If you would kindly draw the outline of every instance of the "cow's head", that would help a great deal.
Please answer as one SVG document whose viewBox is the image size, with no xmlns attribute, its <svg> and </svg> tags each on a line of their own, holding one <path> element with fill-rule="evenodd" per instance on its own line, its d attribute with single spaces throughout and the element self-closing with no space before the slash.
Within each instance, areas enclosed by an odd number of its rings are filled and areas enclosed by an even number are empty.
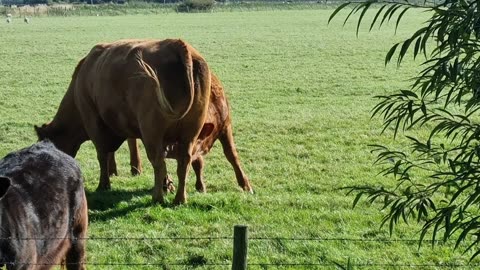
<svg viewBox="0 0 480 270">
<path fill-rule="evenodd" d="M 52 123 L 47 123 L 39 127 L 39 126 L 34 125 L 35 130 L 39 141 L 44 140 L 48 140 L 52 142 L 58 149 L 73 157 L 75 157 L 79 149 L 81 143 L 78 143 L 75 138 L 79 134 L 69 134 L 63 130 L 53 127 Z"/>
<path fill-rule="evenodd" d="M 11 185 L 11 179 L 5 176 L 0 176 L 0 199 L 2 199 L 9 189 Z"/>
</svg>

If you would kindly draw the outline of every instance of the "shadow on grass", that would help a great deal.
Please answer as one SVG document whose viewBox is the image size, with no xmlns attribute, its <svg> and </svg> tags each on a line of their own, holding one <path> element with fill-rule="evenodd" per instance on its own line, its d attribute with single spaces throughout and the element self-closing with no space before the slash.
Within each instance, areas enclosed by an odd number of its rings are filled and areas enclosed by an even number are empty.
<svg viewBox="0 0 480 270">
<path fill-rule="evenodd" d="M 104 221 L 123 216 L 136 209 L 141 208 L 146 208 L 153 205 L 152 201 L 144 202 L 140 201 L 132 202 L 132 199 L 136 197 L 140 197 L 151 194 L 150 189 L 141 189 L 137 190 L 122 190 L 100 191 L 85 191 L 89 210 L 91 210 L 88 217 L 92 221 Z M 118 204 L 125 201 L 126 206 L 120 207 Z"/>
<path fill-rule="evenodd" d="M 152 202 L 151 198 L 152 190 L 150 189 L 141 189 L 137 190 L 122 190 L 100 191 L 85 191 L 88 204 L 90 221 L 105 221 L 119 217 L 122 217 L 135 210 L 141 208 L 146 208 L 154 206 L 165 208 L 176 208 L 182 206 L 175 205 L 169 200 L 164 204 L 157 204 Z M 133 200 L 134 198 L 148 195 L 148 200 Z M 196 206 L 194 207 L 204 211 L 212 210 L 207 206 L 205 210 L 203 207 Z M 119 206 L 119 203 L 126 203 L 123 205 Z"/>
<path fill-rule="evenodd" d="M 123 202 L 127 202 L 131 201 L 135 197 L 139 197 L 151 194 L 151 190 L 147 189 L 141 189 L 137 190 L 121 190 L 99 191 L 85 191 L 88 203 L 88 206 L 90 210 L 104 211 L 109 209 L 116 208 L 118 203 Z"/>
</svg>

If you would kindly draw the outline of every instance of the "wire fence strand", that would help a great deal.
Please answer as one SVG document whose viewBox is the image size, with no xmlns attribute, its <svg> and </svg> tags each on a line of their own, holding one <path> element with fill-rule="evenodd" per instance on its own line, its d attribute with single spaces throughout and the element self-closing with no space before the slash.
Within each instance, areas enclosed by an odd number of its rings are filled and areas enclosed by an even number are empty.
<svg viewBox="0 0 480 270">
<path fill-rule="evenodd" d="M 137 241 L 160 240 L 178 240 L 182 241 L 211 240 L 233 240 L 233 237 L 158 237 L 94 237 L 79 238 L 63 237 L 46 238 L 34 237 L 8 237 L 0 238 L 0 241 L 3 240 L 28 241 L 33 240 L 43 241 L 48 240 L 76 240 L 99 241 L 115 241 L 119 240 L 128 241 Z M 320 237 L 306 238 L 299 238 L 291 237 L 293 238 L 283 237 L 249 237 L 249 241 L 279 241 L 277 240 L 286 241 L 328 241 L 351 242 L 381 242 L 385 243 L 406 242 L 418 243 L 421 239 L 379 239 L 357 238 L 324 238 Z M 446 243 L 450 241 L 423 239 L 422 242 Z"/>
<path fill-rule="evenodd" d="M 170 237 L 166 236 L 154 237 L 139 236 L 135 237 L 117 237 L 91 236 L 83 238 L 60 237 L 52 238 L 30 237 L 6 237 L 0 238 L 0 241 L 35 241 L 58 240 L 93 241 L 139 241 L 143 242 L 152 241 L 218 241 L 224 240 L 233 241 L 234 237 L 224 236 L 202 237 Z M 268 237 L 254 236 L 247 239 L 252 242 L 277 241 L 334 242 L 368 242 L 391 243 L 400 242 L 419 243 L 420 239 L 383 239 L 332 237 Z M 171 266 L 186 267 L 190 266 L 201 267 L 229 267 L 232 263 L 197 262 L 199 263 L 185 262 L 129 262 L 91 262 L 88 261 L 80 263 L 70 263 L 71 264 L 82 264 L 87 266 L 124 267 L 130 268 L 141 267 L 148 267 Z M 464 268 L 471 269 L 476 267 L 480 267 L 480 264 L 454 264 L 407 264 L 370 263 L 360 262 L 356 263 L 351 264 L 356 268 L 414 268 L 418 269 L 437 268 Z M 328 261 L 324 262 L 314 262 L 296 263 L 284 262 L 273 263 L 269 262 L 263 263 L 254 261 L 247 264 L 252 267 L 300 268 L 305 267 L 315 268 L 338 267 L 337 262 Z M 69 265 L 69 263 L 56 264 L 48 264 L 25 262 L 0 262 L 0 264 L 13 265 L 56 266 Z M 430 240 L 426 239 L 421 241 L 429 243 L 445 243 L 445 241 L 439 240 Z"/>
</svg>

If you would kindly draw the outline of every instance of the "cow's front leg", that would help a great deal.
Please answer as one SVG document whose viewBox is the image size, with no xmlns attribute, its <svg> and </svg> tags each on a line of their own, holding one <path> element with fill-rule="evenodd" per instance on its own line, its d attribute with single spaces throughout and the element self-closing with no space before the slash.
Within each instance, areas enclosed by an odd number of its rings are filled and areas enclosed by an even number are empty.
<svg viewBox="0 0 480 270">
<path fill-rule="evenodd" d="M 186 183 L 188 172 L 189 167 L 191 163 L 191 159 L 193 147 L 193 145 L 189 144 L 179 143 L 178 148 L 179 154 L 177 160 L 177 175 L 179 183 L 176 195 L 173 203 L 177 205 L 181 204 L 186 203 L 187 198 L 186 189 Z"/>
<path fill-rule="evenodd" d="M 108 153 L 108 168 L 109 176 L 115 175 L 118 176 L 117 166 L 116 163 L 115 156 L 115 152 L 112 152 Z"/>
<path fill-rule="evenodd" d="M 97 150 L 97 157 L 99 162 L 100 168 L 100 180 L 99 184 L 97 188 L 97 191 L 106 190 L 110 190 L 111 186 L 109 177 L 108 162 L 108 152 L 100 150 Z"/>
</svg>

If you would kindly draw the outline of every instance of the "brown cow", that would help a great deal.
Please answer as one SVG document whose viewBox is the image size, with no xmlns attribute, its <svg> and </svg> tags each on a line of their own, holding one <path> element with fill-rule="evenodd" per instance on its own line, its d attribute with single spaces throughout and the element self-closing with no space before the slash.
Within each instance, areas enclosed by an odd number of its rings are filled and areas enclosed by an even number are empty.
<svg viewBox="0 0 480 270">
<path fill-rule="evenodd" d="M 110 189 L 110 182 L 108 170 L 108 153 L 116 151 L 126 138 L 142 138 L 148 157 L 154 168 L 155 182 L 152 201 L 164 203 L 162 184 L 166 176 L 165 151 L 166 146 L 175 143 L 178 147 L 177 171 L 179 185 L 174 201 L 175 205 L 186 202 L 186 193 L 185 182 L 191 160 L 193 147 L 202 129 L 208 108 L 210 92 L 210 70 L 205 60 L 193 47 L 181 40 L 126 40 L 96 45 L 85 58 L 80 61 L 74 73 L 72 81 L 56 115 L 51 123 L 36 128 L 39 138 L 49 138 L 62 150 L 74 157 L 81 143 L 91 138 L 96 149 L 101 171 L 98 189 Z M 208 134 L 208 130 L 203 131 Z"/>
<path fill-rule="evenodd" d="M 75 160 L 61 151 L 57 150 L 51 142 L 43 141 L 30 147 L 9 154 L 0 161 L 0 268 L 6 265 L 8 269 L 18 269 L 39 270 L 51 269 L 54 265 L 63 264 L 68 269 L 85 269 L 85 239 L 87 231 L 88 221 L 87 203 L 80 170 Z"/>
<path fill-rule="evenodd" d="M 230 162 L 234 169 L 238 185 L 245 191 L 253 192 L 248 178 L 242 169 L 240 163 L 233 138 L 232 125 L 229 105 L 225 93 L 224 89 L 219 79 L 212 72 L 211 77 L 211 85 L 210 102 L 207 117 L 205 123 L 213 123 L 213 130 L 208 137 L 198 139 L 193 151 L 192 162 L 192 166 L 196 175 L 196 190 L 204 193 L 206 189 L 202 173 L 204 164 L 204 160 L 203 156 L 207 154 L 211 149 L 215 141 L 219 139 L 222 145 L 224 153 L 228 161 Z M 128 144 L 130 152 L 130 157 L 131 173 L 134 175 L 141 173 L 142 167 L 136 139 L 128 139 Z M 175 145 L 167 147 L 167 153 L 166 157 L 175 159 L 179 156 Z M 110 174 L 117 174 L 115 159 L 112 152 L 109 162 Z M 167 179 L 167 184 L 171 181 Z"/>
</svg>

